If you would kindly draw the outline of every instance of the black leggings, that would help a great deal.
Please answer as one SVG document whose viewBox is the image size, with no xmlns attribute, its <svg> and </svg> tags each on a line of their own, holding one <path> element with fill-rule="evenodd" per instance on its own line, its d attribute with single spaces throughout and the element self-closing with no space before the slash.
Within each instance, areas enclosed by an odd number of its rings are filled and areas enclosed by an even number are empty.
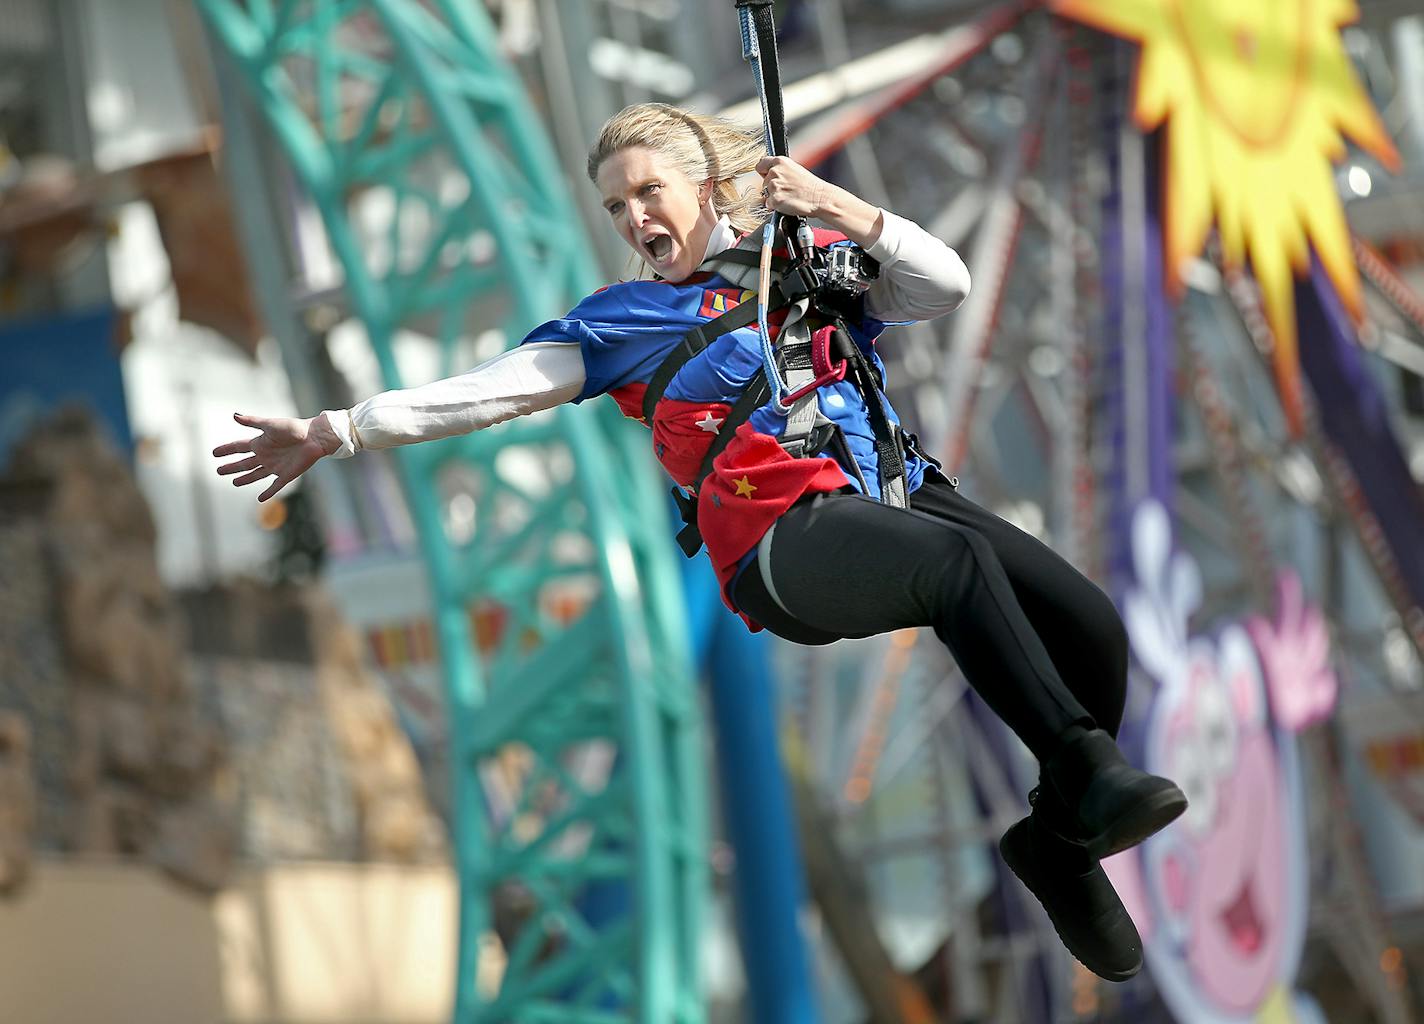
<svg viewBox="0 0 1424 1024">
<path fill-rule="evenodd" d="M 959 494 L 943 475 L 929 469 L 921 487 L 910 496 L 911 510 L 895 508 L 858 494 L 840 493 L 805 498 L 777 520 L 770 551 L 772 584 L 789 614 L 771 597 L 755 561 L 741 574 L 734 595 L 741 610 L 780 637 L 803 644 L 822 644 L 845 638 L 860 638 L 906 627 L 931 626 L 953 655 L 969 683 L 1041 761 L 1052 754 L 1058 736 L 1071 724 L 1095 725 L 1116 735 L 1125 703 L 1128 650 L 1124 625 L 1109 597 L 1052 549 Z"/>
</svg>

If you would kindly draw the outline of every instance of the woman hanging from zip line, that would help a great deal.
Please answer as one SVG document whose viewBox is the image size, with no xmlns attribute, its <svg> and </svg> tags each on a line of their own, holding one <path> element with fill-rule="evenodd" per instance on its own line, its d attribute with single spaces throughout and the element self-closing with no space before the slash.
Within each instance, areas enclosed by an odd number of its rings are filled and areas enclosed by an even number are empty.
<svg viewBox="0 0 1424 1024">
<path fill-rule="evenodd" d="M 785 157 L 769 157 L 760 134 L 661 103 L 625 108 L 603 126 L 586 166 L 615 229 L 644 265 L 638 278 L 599 289 L 562 318 L 534 328 L 520 345 L 458 376 L 369 398 L 351 408 L 302 419 L 234 415 L 260 434 L 216 447 L 215 457 L 242 456 L 217 469 L 240 487 L 274 476 L 257 500 L 266 501 L 321 459 L 468 433 L 522 415 L 610 393 L 625 414 L 651 426 L 655 455 L 674 481 L 693 492 L 680 500 L 691 526 L 679 538 L 690 555 L 703 541 L 722 584 L 722 600 L 749 625 L 801 644 L 822 644 L 913 627 L 930 627 L 951 652 L 970 685 L 1022 740 L 1042 766 L 1030 814 L 1007 830 L 999 845 L 1006 862 L 1045 907 L 1066 947 L 1089 968 L 1110 981 L 1130 978 L 1142 965 L 1140 937 L 1098 861 L 1148 838 L 1185 810 L 1186 800 L 1174 783 L 1129 766 L 1114 742 L 1125 704 L 1129 652 L 1124 627 L 1109 597 L 1050 548 L 964 497 L 898 421 L 883 392 L 883 367 L 873 347 L 885 325 L 931 319 L 953 311 L 967 296 L 970 278 L 960 256 L 914 223 L 865 202 Z M 824 223 L 814 234 L 815 275 L 779 259 L 769 334 L 777 337 L 769 358 L 753 314 L 759 302 L 755 238 L 770 211 Z M 754 170 L 763 187 L 742 190 L 736 179 Z"/>
</svg>

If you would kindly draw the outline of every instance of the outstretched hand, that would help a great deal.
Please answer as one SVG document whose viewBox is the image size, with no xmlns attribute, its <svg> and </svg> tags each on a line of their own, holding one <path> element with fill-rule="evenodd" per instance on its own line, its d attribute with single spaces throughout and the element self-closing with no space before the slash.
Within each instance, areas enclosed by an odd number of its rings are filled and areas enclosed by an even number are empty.
<svg viewBox="0 0 1424 1024">
<path fill-rule="evenodd" d="M 324 445 L 318 420 L 322 418 L 304 419 L 281 417 L 262 417 L 235 413 L 234 418 L 238 423 L 262 431 L 256 436 L 223 444 L 213 450 L 213 455 L 219 458 L 251 452 L 250 457 L 227 463 L 218 467 L 218 475 L 244 474 L 233 479 L 234 486 L 245 486 L 271 476 L 276 478 L 258 497 L 259 502 L 265 501 L 278 493 L 288 484 L 299 477 L 332 449 L 329 442 Z"/>
</svg>

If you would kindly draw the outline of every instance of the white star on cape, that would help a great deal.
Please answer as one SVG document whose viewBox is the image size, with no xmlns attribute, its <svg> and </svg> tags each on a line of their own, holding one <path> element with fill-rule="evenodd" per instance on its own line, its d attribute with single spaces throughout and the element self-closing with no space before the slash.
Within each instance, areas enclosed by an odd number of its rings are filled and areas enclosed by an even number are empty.
<svg viewBox="0 0 1424 1024">
<path fill-rule="evenodd" d="M 705 413 L 704 418 L 694 422 L 699 428 L 710 433 L 717 433 L 725 418 L 715 418 L 709 410 Z"/>
</svg>

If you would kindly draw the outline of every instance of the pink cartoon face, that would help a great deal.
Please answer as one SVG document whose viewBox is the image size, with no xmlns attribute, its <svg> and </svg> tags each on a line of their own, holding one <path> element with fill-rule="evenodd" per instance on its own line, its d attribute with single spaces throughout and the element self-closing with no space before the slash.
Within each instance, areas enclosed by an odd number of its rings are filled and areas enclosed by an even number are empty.
<svg viewBox="0 0 1424 1024">
<path fill-rule="evenodd" d="M 1303 943 L 1307 903 L 1304 833 L 1294 732 L 1330 713 L 1337 690 L 1322 616 L 1306 601 L 1300 581 L 1289 571 L 1279 578 L 1275 617 L 1227 626 L 1215 640 L 1192 635 L 1189 621 L 1202 602 L 1201 576 L 1193 558 L 1173 549 L 1171 521 L 1162 505 L 1149 501 L 1138 507 L 1132 525 L 1134 582 L 1124 594 L 1123 615 L 1136 661 L 1157 689 L 1147 725 L 1145 768 L 1176 780 L 1191 802 L 1183 818 L 1136 849 L 1110 859 L 1105 865 L 1141 932 L 1155 984 L 1179 1021 L 1251 1021 L 1273 994 L 1290 985 Z"/>
<path fill-rule="evenodd" d="M 1279 975 L 1286 903 L 1284 796 L 1258 663 L 1244 630 L 1233 626 L 1215 644 L 1195 638 L 1189 646 L 1187 670 L 1175 695 L 1168 695 L 1158 709 L 1161 745 L 1153 744 L 1165 762 L 1158 767 L 1181 785 L 1191 804 L 1182 821 L 1152 843 L 1146 852 L 1165 932 L 1176 940 L 1197 988 L 1225 1011 L 1245 1012 L 1258 1007 Z"/>
</svg>

